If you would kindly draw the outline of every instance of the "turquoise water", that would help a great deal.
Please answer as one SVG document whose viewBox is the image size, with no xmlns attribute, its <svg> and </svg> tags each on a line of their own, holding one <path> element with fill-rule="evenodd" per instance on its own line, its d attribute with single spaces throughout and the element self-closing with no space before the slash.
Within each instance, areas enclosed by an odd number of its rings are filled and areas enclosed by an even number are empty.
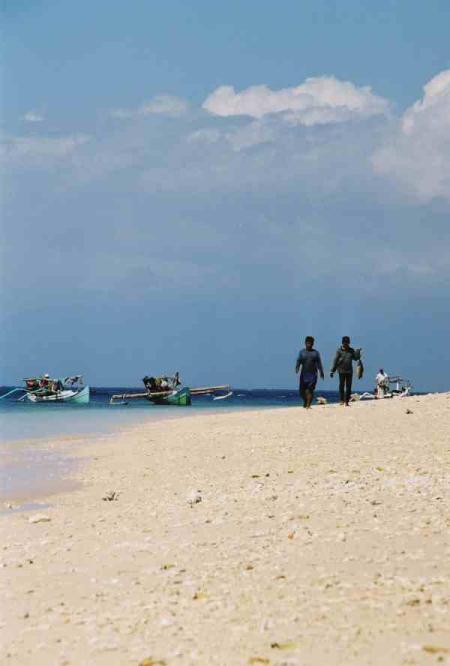
<svg viewBox="0 0 450 666">
<path fill-rule="evenodd" d="M 92 390 L 91 401 L 87 406 L 65 403 L 39 404 L 11 399 L 0 400 L 0 499 L 7 503 L 11 500 L 28 506 L 40 497 L 71 488 L 70 476 L 76 466 L 81 464 L 80 460 L 72 458 L 70 448 L 75 438 L 82 438 L 94 435 L 107 435 L 142 423 L 175 418 L 187 418 L 192 415 L 203 413 L 215 413 L 279 407 L 298 406 L 299 402 L 297 390 L 236 390 L 230 399 L 216 401 L 210 396 L 194 399 L 191 407 L 156 406 L 144 401 L 132 401 L 127 405 L 109 405 L 111 394 L 137 391 L 141 389 L 127 389 L 123 388 L 97 389 Z M 332 402 L 337 401 L 337 394 L 330 392 L 318 392 Z M 0 394 L 8 392 L 6 386 Z"/>
<path fill-rule="evenodd" d="M 88 405 L 52 404 L 36 404 L 28 402 L 5 404 L 0 403 L 0 443 L 22 440 L 48 438 L 63 436 L 87 435 L 112 432 L 118 428 L 130 426 L 146 420 L 154 420 L 158 418 L 169 418 L 182 415 L 177 409 L 175 413 L 163 407 L 144 405 L 139 407 L 115 406 L 93 402 Z"/>
<path fill-rule="evenodd" d="M 79 405 L 67 403 L 37 404 L 27 400 L 18 402 L 15 396 L 0 401 L 0 442 L 6 442 L 49 437 L 94 434 L 111 432 L 121 427 L 131 426 L 142 421 L 186 416 L 207 411 L 221 412 L 248 409 L 299 406 L 298 392 L 294 390 L 249 389 L 237 389 L 231 398 L 224 400 L 213 400 L 210 395 L 194 399 L 191 407 L 157 406 L 149 403 L 145 400 L 130 401 L 128 405 L 110 405 L 109 401 L 112 393 L 139 392 L 139 388 L 134 389 L 119 387 L 117 388 L 93 388 L 91 394 L 91 402 L 87 405 Z M 330 403 L 337 401 L 337 392 L 319 392 L 317 394 L 324 395 Z M 5 394 L 9 388 L 0 389 L 0 394 Z"/>
</svg>

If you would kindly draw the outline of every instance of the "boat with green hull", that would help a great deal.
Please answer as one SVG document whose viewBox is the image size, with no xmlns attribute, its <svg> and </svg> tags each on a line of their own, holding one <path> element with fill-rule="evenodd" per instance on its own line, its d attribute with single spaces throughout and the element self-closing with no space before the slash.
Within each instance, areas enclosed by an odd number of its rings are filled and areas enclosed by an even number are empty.
<svg viewBox="0 0 450 666">
<path fill-rule="evenodd" d="M 1 399 L 14 395 L 21 394 L 17 401 L 23 401 L 26 399 L 33 403 L 43 403 L 68 402 L 78 404 L 88 404 L 90 400 L 90 387 L 83 384 L 83 379 L 81 375 L 68 376 L 63 379 L 52 378 L 47 374 L 41 376 L 31 377 L 24 379 L 25 387 L 21 388 L 16 388 L 1 396 Z"/>
<path fill-rule="evenodd" d="M 183 406 L 187 406 L 191 405 L 191 397 L 190 390 L 187 386 L 182 388 L 174 391 L 167 395 L 159 397 L 157 396 L 148 396 L 147 399 L 155 404 L 168 405 Z"/>
<path fill-rule="evenodd" d="M 129 400 L 140 399 L 144 399 L 155 405 L 184 406 L 191 406 L 193 397 L 208 395 L 222 399 L 230 397 L 233 394 L 229 385 L 225 385 L 195 388 L 183 387 L 180 378 L 178 371 L 174 376 L 144 376 L 143 381 L 146 391 L 138 393 L 134 393 L 114 394 L 110 400 L 110 404 L 126 404 Z"/>
</svg>

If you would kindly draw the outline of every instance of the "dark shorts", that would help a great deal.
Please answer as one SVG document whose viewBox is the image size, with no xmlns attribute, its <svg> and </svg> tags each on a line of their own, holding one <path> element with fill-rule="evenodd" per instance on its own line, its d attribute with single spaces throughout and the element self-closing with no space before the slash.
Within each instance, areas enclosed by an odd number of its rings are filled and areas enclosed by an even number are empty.
<svg viewBox="0 0 450 666">
<path fill-rule="evenodd" d="M 314 391 L 316 386 L 317 380 L 317 373 L 301 373 L 300 378 L 300 392 L 307 390 Z"/>
</svg>

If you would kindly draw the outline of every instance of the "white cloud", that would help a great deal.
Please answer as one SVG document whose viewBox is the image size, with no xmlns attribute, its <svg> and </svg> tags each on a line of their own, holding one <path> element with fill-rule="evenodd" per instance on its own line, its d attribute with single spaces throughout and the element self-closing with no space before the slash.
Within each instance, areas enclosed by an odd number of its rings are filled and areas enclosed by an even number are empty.
<svg viewBox="0 0 450 666">
<path fill-rule="evenodd" d="M 190 143 L 201 143 L 212 144 L 218 142 L 222 138 L 222 134 L 219 130 L 210 128 L 203 128 L 190 133 L 187 137 L 187 141 Z"/>
<path fill-rule="evenodd" d="M 30 110 L 23 115 L 22 118 L 25 122 L 34 123 L 36 123 L 43 122 L 44 118 L 44 117 L 41 113 L 34 111 Z"/>
<path fill-rule="evenodd" d="M 266 143 L 269 143 L 275 139 L 275 133 L 272 128 L 260 121 L 255 121 L 226 134 L 227 139 L 235 151 L 240 151 L 255 146 Z"/>
<path fill-rule="evenodd" d="M 141 163 L 140 184 L 146 192 L 187 192 L 193 193 L 220 192 L 268 192 L 277 193 L 297 191 L 301 188 L 315 193 L 338 192 L 347 184 L 367 180 L 368 187 L 373 178 L 368 158 L 378 141 L 378 128 L 367 128 L 365 122 L 357 126 L 341 124 L 336 127 L 313 128 L 304 132 L 285 123 L 252 121 L 237 128 L 235 122 L 221 121 L 222 129 L 218 134 L 207 128 L 189 135 L 187 139 L 171 142 L 164 154 Z"/>
<path fill-rule="evenodd" d="M 0 145 L 0 155 L 5 162 L 11 166 L 40 167 L 48 166 L 59 160 L 66 158 L 72 154 L 76 149 L 89 141 L 89 137 L 85 135 L 72 135 L 74 136 L 56 137 L 13 137 L 5 139 Z"/>
<path fill-rule="evenodd" d="M 385 179 L 399 189 L 405 189 L 424 201 L 437 197 L 450 198 L 450 70 L 440 73 L 425 85 L 423 97 L 396 119 L 388 113 L 388 101 L 374 95 L 370 90 L 331 77 L 309 78 L 300 86 L 274 92 L 265 86 L 255 86 L 236 94 L 232 88 L 218 88 L 203 104 L 214 115 L 190 114 L 188 128 L 183 120 L 173 123 L 169 131 L 162 131 L 160 122 L 122 123 L 103 134 L 99 132 L 86 149 L 80 149 L 89 139 L 85 136 L 48 137 L 26 136 L 7 139 L 0 148 L 8 165 L 44 168 L 64 163 L 73 169 L 75 182 L 87 182 L 115 175 L 145 191 L 197 192 L 296 191 L 300 186 L 312 192 L 338 193 L 357 179 L 359 191 L 382 192 L 386 187 Z M 185 101 L 175 97 L 160 94 L 134 110 L 116 110 L 115 115 L 122 118 L 153 117 L 157 114 L 179 114 L 188 108 Z M 374 114 L 381 114 L 375 123 L 370 117 Z M 384 177 L 374 179 L 374 172 Z"/>
<path fill-rule="evenodd" d="M 373 164 L 375 171 L 392 179 L 415 198 L 425 201 L 440 197 L 450 200 L 450 70 L 444 70 L 424 85 L 424 97 L 406 110 L 392 134 L 381 148 L 376 151 L 373 157 Z"/>
<path fill-rule="evenodd" d="M 367 111 L 354 113 L 347 98 L 348 122 L 334 122 L 345 115 L 334 96 L 334 106 L 319 105 L 317 93 L 314 105 L 299 111 L 304 123 L 286 121 L 297 109 L 254 117 L 220 117 L 197 113 L 163 124 L 155 114 L 142 122 L 144 115 L 164 106 L 142 105 L 138 121 L 98 126 L 90 141 L 84 136 L 47 137 L 25 136 L 9 139 L 4 148 L 9 161 L 24 168 L 48 168 L 49 178 L 39 174 L 39 187 L 48 201 L 55 185 L 77 193 L 65 217 L 66 198 L 56 196 L 50 222 L 54 243 L 71 257 L 81 256 L 85 289 L 105 289 L 109 286 L 133 292 L 193 289 L 197 291 L 213 289 L 231 279 L 264 291 L 295 294 L 309 282 L 328 286 L 328 292 L 353 285 L 354 291 L 384 294 L 417 285 L 440 284 L 448 279 L 449 261 L 445 216 L 429 208 L 426 212 L 429 228 L 424 226 L 422 207 L 399 206 L 387 190 L 384 179 L 374 177 L 371 158 L 395 123 L 391 116 L 381 116 L 374 122 Z M 440 109 L 447 81 L 441 77 L 427 85 L 425 98 L 396 121 L 396 129 L 411 142 L 424 118 Z M 11 187 L 11 200 L 20 212 L 26 205 L 28 187 L 36 187 L 33 174 L 22 178 L 15 172 L 18 196 Z M 87 256 L 86 244 L 78 232 L 77 218 L 85 219 L 94 250 Z M 119 261 L 124 269 L 116 284 L 109 269 Z M 317 112 L 320 122 L 311 122 Z M 95 209 L 95 224 L 90 223 Z"/>
<path fill-rule="evenodd" d="M 203 108 L 213 114 L 224 117 L 241 115 L 260 118 L 268 114 L 284 114 L 292 123 L 310 126 L 314 125 L 341 122 L 360 117 L 367 117 L 387 113 L 389 106 L 387 100 L 374 94 L 369 86 L 359 87 L 350 82 L 341 81 L 331 76 L 307 78 L 304 83 L 296 87 L 274 90 L 265 85 L 252 86 L 238 93 L 232 86 L 220 86 L 203 102 Z"/>
<path fill-rule="evenodd" d="M 145 102 L 136 109 L 115 109 L 110 112 L 111 117 L 121 119 L 125 119 L 156 114 L 166 115 L 175 117 L 184 114 L 188 109 L 188 105 L 186 101 L 180 98 L 173 96 L 164 94 L 160 94 Z"/>
<path fill-rule="evenodd" d="M 253 121 L 241 127 L 233 128 L 226 131 L 210 128 L 204 128 L 190 133 L 187 137 L 187 142 L 202 144 L 209 146 L 221 142 L 225 145 L 228 143 L 234 151 L 240 151 L 261 144 L 271 142 L 274 138 L 274 132 L 269 126 L 260 121 Z"/>
</svg>

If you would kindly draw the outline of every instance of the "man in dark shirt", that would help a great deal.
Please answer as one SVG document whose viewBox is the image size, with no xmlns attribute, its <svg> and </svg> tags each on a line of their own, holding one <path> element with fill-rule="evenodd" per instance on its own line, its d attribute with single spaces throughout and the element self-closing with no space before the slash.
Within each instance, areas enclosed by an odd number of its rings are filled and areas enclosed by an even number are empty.
<svg viewBox="0 0 450 666">
<path fill-rule="evenodd" d="M 301 367 L 299 391 L 304 404 L 304 408 L 310 408 L 313 399 L 315 387 L 317 382 L 318 372 L 323 380 L 324 374 L 321 360 L 320 353 L 313 348 L 314 342 L 314 338 L 308 335 L 305 339 L 305 348 L 299 352 L 296 364 L 295 372 L 298 373 Z"/>
<path fill-rule="evenodd" d="M 353 349 L 350 345 L 350 339 L 347 335 L 342 338 L 342 346 L 337 350 L 331 370 L 330 377 L 333 377 L 337 369 L 339 376 L 339 382 L 340 404 L 348 406 L 350 401 L 353 375 L 353 361 L 358 361 L 361 357 L 361 349 Z"/>
</svg>

